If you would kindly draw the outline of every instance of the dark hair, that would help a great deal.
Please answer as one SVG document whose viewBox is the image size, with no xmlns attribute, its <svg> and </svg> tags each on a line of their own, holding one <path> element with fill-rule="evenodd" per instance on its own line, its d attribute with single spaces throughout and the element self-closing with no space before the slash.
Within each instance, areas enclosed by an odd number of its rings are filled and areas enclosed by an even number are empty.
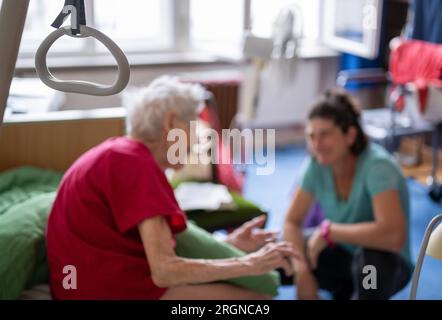
<svg viewBox="0 0 442 320">
<path fill-rule="evenodd" d="M 341 129 L 343 133 L 347 133 L 350 127 L 355 127 L 357 132 L 356 138 L 353 144 L 350 148 L 350 150 L 354 155 L 358 155 L 362 153 L 368 144 L 368 140 L 360 124 L 360 109 L 358 104 L 355 99 L 342 90 L 327 90 L 321 97 L 312 107 L 307 118 L 310 120 L 317 118 L 321 118 L 330 120 Z"/>
</svg>

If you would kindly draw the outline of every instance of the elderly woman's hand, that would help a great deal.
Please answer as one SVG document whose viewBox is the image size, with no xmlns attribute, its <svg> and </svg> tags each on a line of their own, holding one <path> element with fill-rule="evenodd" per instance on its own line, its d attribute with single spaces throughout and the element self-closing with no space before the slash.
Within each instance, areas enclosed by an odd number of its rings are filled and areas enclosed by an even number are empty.
<svg viewBox="0 0 442 320">
<path fill-rule="evenodd" d="M 264 225 L 266 217 L 264 214 L 245 223 L 230 234 L 227 237 L 225 241 L 230 244 L 231 244 L 239 249 L 248 253 L 253 252 L 259 249 L 268 243 L 276 241 L 278 236 L 278 232 L 274 231 L 268 231 L 261 229 Z"/>
<path fill-rule="evenodd" d="M 278 243 L 269 243 L 259 250 L 253 253 L 251 253 L 241 258 L 250 266 L 252 267 L 251 275 L 259 275 L 278 268 L 283 269 L 286 275 L 289 276 L 293 275 L 294 271 L 293 261 L 300 259 L 300 254 L 296 251 L 291 243 L 283 241 Z"/>
</svg>

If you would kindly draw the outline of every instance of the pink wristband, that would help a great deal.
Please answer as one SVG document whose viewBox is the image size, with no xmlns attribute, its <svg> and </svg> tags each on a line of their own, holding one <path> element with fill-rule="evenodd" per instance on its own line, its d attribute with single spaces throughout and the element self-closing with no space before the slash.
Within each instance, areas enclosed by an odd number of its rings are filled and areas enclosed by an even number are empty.
<svg viewBox="0 0 442 320">
<path fill-rule="evenodd" d="M 320 231 L 321 235 L 327 243 L 329 247 L 334 248 L 336 244 L 335 243 L 335 242 L 331 240 L 330 235 L 330 229 L 331 223 L 329 220 L 325 220 L 321 223 L 320 227 Z"/>
</svg>

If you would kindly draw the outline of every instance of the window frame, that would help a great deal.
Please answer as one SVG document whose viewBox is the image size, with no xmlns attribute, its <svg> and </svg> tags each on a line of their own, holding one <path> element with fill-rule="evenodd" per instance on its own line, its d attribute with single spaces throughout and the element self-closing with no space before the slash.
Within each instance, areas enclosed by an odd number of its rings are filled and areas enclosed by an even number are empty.
<svg viewBox="0 0 442 320">
<path fill-rule="evenodd" d="M 324 23 L 322 27 L 323 35 L 322 39 L 325 44 L 331 48 L 362 57 L 368 59 L 374 59 L 379 55 L 382 29 L 382 21 L 384 10 L 384 0 L 365 0 L 365 4 L 361 9 L 363 15 L 371 14 L 374 25 L 369 27 L 363 26 L 362 35 L 362 42 L 351 40 L 342 36 L 335 34 L 334 25 L 335 27 L 337 17 L 334 13 L 337 5 L 335 0 L 330 0 L 325 3 L 323 19 Z M 364 11 L 367 6 L 372 6 L 376 10 L 368 12 Z"/>
<path fill-rule="evenodd" d="M 133 50 L 134 45 L 129 45 L 127 48 L 121 47 L 127 54 L 146 54 L 150 53 L 154 54 L 161 53 L 173 53 L 178 51 L 182 51 L 186 46 L 182 44 L 176 45 L 183 40 L 183 28 L 176 28 L 177 18 L 184 22 L 179 11 L 188 7 L 189 0 L 160 0 L 163 1 L 167 1 L 170 2 L 164 5 L 171 7 L 171 11 L 170 16 L 166 18 L 171 20 L 171 46 L 167 48 L 165 47 L 155 47 L 150 48 L 144 47 L 139 50 Z M 84 38 L 84 43 L 80 49 L 72 51 L 57 51 L 49 52 L 48 58 L 77 57 L 91 57 L 108 56 L 109 54 L 104 51 L 97 49 L 97 42 L 92 38 Z M 85 6 L 87 25 L 95 25 L 95 14 L 94 0 L 85 1 Z M 34 43 L 28 46 L 33 48 L 19 52 L 19 59 L 27 59 L 35 57 L 35 52 L 39 45 L 37 41 L 34 47 Z M 136 40 L 132 41 L 135 45 Z M 52 22 L 48 21 L 48 25 Z"/>
<path fill-rule="evenodd" d="M 200 52 L 204 45 L 195 47 L 192 45 L 190 21 L 190 6 L 191 0 L 168 0 L 171 10 L 170 18 L 171 20 L 171 46 L 167 48 L 143 48 L 140 50 L 127 50 L 123 47 L 128 56 L 143 56 L 163 54 L 169 54 L 173 55 L 180 54 L 188 54 L 194 52 Z M 60 59 L 66 57 L 71 57 L 84 58 L 85 61 L 90 57 L 94 58 L 108 56 L 110 55 L 103 51 L 97 49 L 95 39 L 87 38 L 84 45 L 80 50 L 71 52 L 60 51 L 49 53 L 48 58 Z M 251 29 L 252 17 L 252 0 L 239 0 L 243 2 L 244 9 L 243 12 L 243 31 L 245 32 Z M 94 25 L 95 18 L 94 15 L 94 0 L 85 1 L 85 3 L 88 25 Z M 19 53 L 19 60 L 29 60 L 34 57 L 35 51 L 31 50 Z M 319 53 L 322 49 L 322 29 L 320 26 L 319 36 L 316 45 Z M 324 0 L 320 0 L 319 10 L 321 15 Z M 231 60 L 232 56 L 226 53 L 226 59 Z M 221 58 L 224 54 L 218 51 L 217 56 Z M 235 59 L 242 60 L 240 53 Z M 311 43 L 307 44 L 310 50 Z M 318 23 L 323 24 L 320 20 Z"/>
</svg>

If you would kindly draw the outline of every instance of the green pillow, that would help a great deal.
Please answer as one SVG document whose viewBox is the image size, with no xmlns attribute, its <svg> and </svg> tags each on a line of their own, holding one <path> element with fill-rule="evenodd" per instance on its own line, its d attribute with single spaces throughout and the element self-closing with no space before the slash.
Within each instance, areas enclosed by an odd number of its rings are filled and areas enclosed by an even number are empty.
<svg viewBox="0 0 442 320">
<path fill-rule="evenodd" d="M 188 221 L 188 226 L 186 230 L 176 236 L 176 246 L 175 250 L 177 255 L 182 257 L 198 259 L 219 259 L 245 256 L 244 252 L 226 243 L 216 240 L 211 234 L 195 225 L 194 223 Z M 224 281 L 225 282 L 255 291 L 272 296 L 277 296 L 277 290 L 280 284 L 280 279 L 279 275 L 276 271 L 272 271 L 263 275 L 257 276 L 245 276 Z"/>
</svg>

